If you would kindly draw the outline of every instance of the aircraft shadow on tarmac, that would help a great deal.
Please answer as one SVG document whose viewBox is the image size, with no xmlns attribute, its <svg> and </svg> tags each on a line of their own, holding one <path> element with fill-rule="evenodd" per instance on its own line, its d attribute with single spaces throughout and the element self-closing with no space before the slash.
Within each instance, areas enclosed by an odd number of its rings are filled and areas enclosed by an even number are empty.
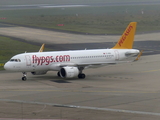
<svg viewBox="0 0 160 120">
<path fill-rule="evenodd" d="M 42 75 L 38 76 L 30 76 L 31 80 L 45 81 L 43 80 L 45 80 L 57 83 L 73 83 L 70 81 L 74 81 L 79 79 L 77 78 L 78 79 L 73 78 L 69 79 L 62 79 L 62 78 L 55 75 L 51 75 L 48 74 L 41 76 Z M 28 80 L 30 80 L 29 78 Z"/>
<path fill-rule="evenodd" d="M 71 82 L 64 80 L 50 80 L 51 82 L 62 83 L 71 83 Z"/>
</svg>

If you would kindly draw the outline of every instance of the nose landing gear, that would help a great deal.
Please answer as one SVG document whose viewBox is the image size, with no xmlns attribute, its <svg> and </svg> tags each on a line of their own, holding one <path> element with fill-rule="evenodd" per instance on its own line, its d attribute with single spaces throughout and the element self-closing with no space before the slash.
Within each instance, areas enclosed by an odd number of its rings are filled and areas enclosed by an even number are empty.
<svg viewBox="0 0 160 120">
<path fill-rule="evenodd" d="M 26 72 L 22 72 L 23 74 L 22 80 L 24 81 L 28 80 L 27 79 L 26 75 L 27 77 L 26 73 L 27 74 Z"/>
</svg>

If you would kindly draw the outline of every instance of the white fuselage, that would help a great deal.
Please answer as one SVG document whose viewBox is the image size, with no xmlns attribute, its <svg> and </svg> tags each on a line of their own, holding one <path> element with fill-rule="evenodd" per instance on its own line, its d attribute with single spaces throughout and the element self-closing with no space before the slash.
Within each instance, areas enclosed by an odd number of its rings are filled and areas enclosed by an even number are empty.
<svg viewBox="0 0 160 120">
<path fill-rule="evenodd" d="M 58 71 L 64 66 L 79 66 L 90 67 L 90 65 L 95 66 L 93 65 L 105 64 L 109 64 L 116 63 L 119 61 L 125 60 L 127 58 L 138 54 L 139 52 L 139 50 L 133 49 L 96 49 L 94 50 L 82 50 L 68 51 L 48 52 L 41 52 L 25 53 L 16 55 L 11 58 L 11 60 L 6 63 L 4 67 L 5 67 L 5 69 L 13 71 L 29 72 L 40 71 Z"/>
</svg>

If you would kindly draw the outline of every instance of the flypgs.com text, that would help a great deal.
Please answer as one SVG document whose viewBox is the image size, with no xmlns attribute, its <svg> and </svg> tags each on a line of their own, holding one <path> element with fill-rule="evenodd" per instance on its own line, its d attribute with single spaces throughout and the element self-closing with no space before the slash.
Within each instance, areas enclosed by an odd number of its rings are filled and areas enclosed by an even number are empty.
<svg viewBox="0 0 160 120">
<path fill-rule="evenodd" d="M 70 61 L 70 55 L 58 55 L 54 57 L 55 56 L 39 56 L 41 57 L 34 55 L 32 55 L 32 63 L 36 63 L 38 65 L 44 65 L 42 64 L 49 65 L 50 63 L 57 62 L 66 62 Z"/>
</svg>

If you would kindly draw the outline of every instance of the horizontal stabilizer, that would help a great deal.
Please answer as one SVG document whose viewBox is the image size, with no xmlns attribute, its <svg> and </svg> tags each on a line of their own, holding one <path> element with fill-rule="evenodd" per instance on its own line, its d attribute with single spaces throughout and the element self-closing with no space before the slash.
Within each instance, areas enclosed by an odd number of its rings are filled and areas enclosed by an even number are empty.
<svg viewBox="0 0 160 120">
<path fill-rule="evenodd" d="M 140 58 L 144 50 L 141 50 L 137 57 L 134 61 L 138 61 Z"/>
</svg>

